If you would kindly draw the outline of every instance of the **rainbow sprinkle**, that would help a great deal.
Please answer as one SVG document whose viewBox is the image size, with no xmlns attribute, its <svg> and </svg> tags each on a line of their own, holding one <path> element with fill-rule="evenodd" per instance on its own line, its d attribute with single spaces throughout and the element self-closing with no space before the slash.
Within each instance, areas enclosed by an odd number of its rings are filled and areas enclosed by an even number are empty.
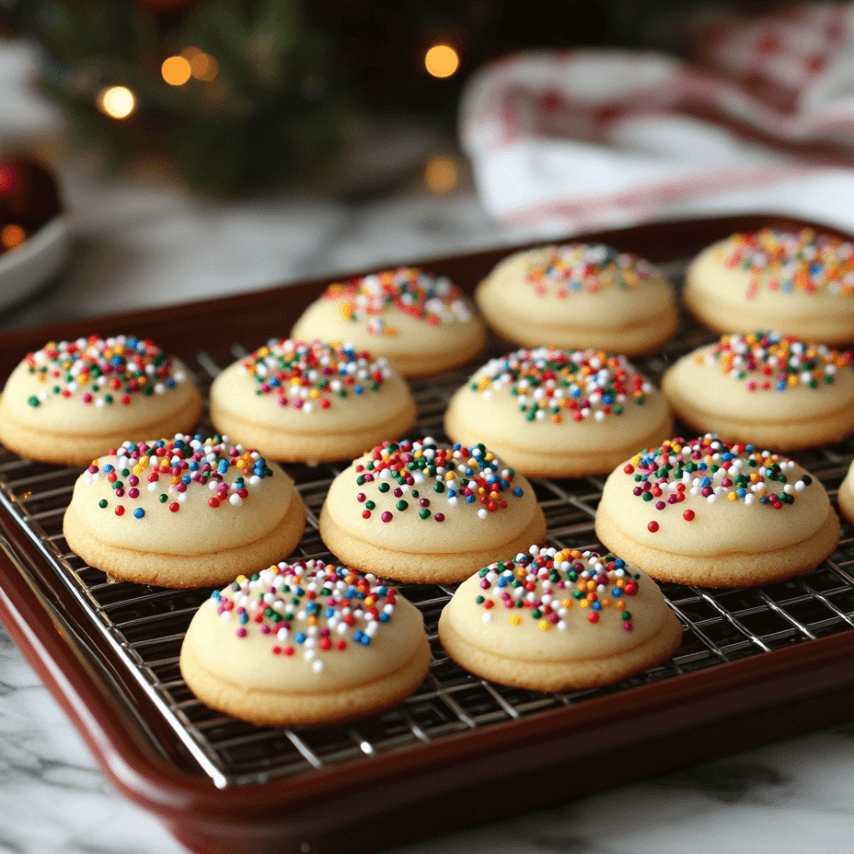
<svg viewBox="0 0 854 854">
<path fill-rule="evenodd" d="M 255 394 L 260 395 L 274 395 L 281 407 L 290 407 L 308 413 L 317 408 L 328 409 L 336 399 L 378 391 L 392 372 L 385 358 L 372 361 L 367 352 L 355 350 L 350 344 L 329 344 L 316 341 L 309 343 L 284 339 L 272 341 L 249 356 L 241 363 L 241 371 L 252 376 L 256 383 Z"/>
<path fill-rule="evenodd" d="M 797 292 L 812 294 L 822 291 L 849 296 L 854 292 L 854 246 L 851 242 L 806 228 L 799 231 L 764 228 L 756 232 L 733 235 L 716 254 L 727 267 L 743 269 L 750 274 L 747 297 L 753 300 L 763 286 L 762 277 L 767 277 L 765 286 L 768 290 L 788 295 Z"/>
<path fill-rule="evenodd" d="M 393 306 L 416 319 L 435 325 L 454 322 L 468 322 L 473 316 L 470 305 L 460 289 L 452 284 L 448 278 L 433 276 L 417 268 L 399 267 L 342 283 L 330 285 L 322 296 L 325 300 L 341 300 L 340 310 L 345 320 L 356 321 L 368 320 L 367 330 L 370 334 L 390 336 L 397 334 L 397 330 L 386 323 L 382 316 L 387 307 Z"/>
<path fill-rule="evenodd" d="M 356 487 L 377 483 L 375 500 L 371 500 L 361 488 L 356 494 L 356 501 L 364 506 L 362 517 L 369 520 L 376 511 L 383 523 L 392 522 L 396 513 L 415 511 L 420 519 L 444 522 L 446 512 L 451 512 L 461 501 L 465 504 L 481 503 L 477 515 L 481 519 L 508 507 L 508 496 L 521 497 L 524 493 L 512 469 L 501 468 L 498 459 L 482 445 L 467 447 L 456 444 L 451 448 L 439 447 L 431 437 L 420 441 L 385 442 L 373 449 L 369 462 L 356 464 Z M 384 499 L 387 509 L 378 508 L 377 502 Z"/>
<path fill-rule="evenodd" d="M 204 489 L 210 493 L 207 503 L 209 508 L 216 509 L 223 505 L 239 508 L 250 496 L 251 488 L 264 479 L 274 475 L 265 460 L 254 450 L 246 451 L 239 445 L 230 445 L 225 437 L 202 438 L 199 434 L 195 436 L 183 435 L 170 441 L 162 440 L 148 444 L 125 442 L 120 448 L 109 451 L 110 462 L 95 460 L 84 473 L 84 483 L 91 485 L 104 478 L 109 482 L 116 500 L 114 514 L 122 517 L 131 506 L 123 502 L 139 500 L 145 491 L 158 494 L 159 503 L 166 511 L 177 512 L 186 500 L 188 490 Z M 138 507 L 130 514 L 137 519 L 147 518 L 144 508 Z M 107 509 L 110 505 L 106 499 L 100 499 L 100 509 Z"/>
<path fill-rule="evenodd" d="M 813 389 L 833 383 L 836 372 L 851 365 L 852 353 L 833 350 L 824 345 L 806 343 L 796 337 L 773 332 L 757 332 L 746 336 L 734 335 L 723 336 L 706 356 L 696 356 L 697 363 L 712 366 L 717 364 L 722 373 L 744 383 L 749 391 L 774 389 L 780 391 L 802 384 Z"/>
<path fill-rule="evenodd" d="M 359 573 L 343 566 L 309 560 L 290 563 L 281 562 L 249 577 L 240 576 L 224 590 L 211 593 L 218 614 L 223 620 L 237 622 L 236 636 L 244 639 L 252 630 L 270 638 L 272 655 L 290 657 L 300 652 L 305 660 L 311 662 L 314 672 L 319 673 L 325 668 L 321 653 L 346 650 L 349 645 L 367 647 L 383 625 L 392 621 L 398 591 L 373 575 Z"/>
<path fill-rule="evenodd" d="M 633 630 L 632 616 L 624 599 L 638 594 L 640 575 L 631 573 L 624 561 L 609 554 L 602 557 L 595 552 L 570 549 L 540 548 L 532 546 L 527 554 L 520 552 L 513 561 L 498 561 L 479 571 L 481 593 L 474 601 L 484 609 L 483 621 L 490 624 L 502 608 L 509 613 L 508 620 L 512 626 L 522 625 L 523 619 L 535 620 L 540 631 L 567 630 L 566 612 L 574 607 L 585 610 L 588 622 L 599 623 L 601 613 L 607 609 L 619 610 L 625 631 Z"/>
<path fill-rule="evenodd" d="M 509 388 L 510 394 L 517 398 L 518 408 L 528 422 L 547 420 L 561 424 L 566 416 L 578 422 L 590 417 L 600 422 L 610 415 L 618 416 L 624 413 L 627 401 L 641 407 L 654 387 L 638 373 L 624 357 L 593 350 L 561 350 L 548 347 L 541 347 L 533 350 L 521 349 L 501 358 L 492 359 L 472 376 L 468 388 L 489 398 L 500 389 Z"/>
<path fill-rule="evenodd" d="M 55 396 L 66 398 L 77 397 L 83 404 L 104 407 L 119 402 L 124 405 L 129 405 L 134 397 L 164 394 L 187 380 L 185 373 L 175 366 L 171 358 L 150 341 L 122 335 L 105 339 L 92 336 L 72 341 L 50 342 L 41 349 L 27 355 L 25 361 L 31 374 L 35 374 L 46 387 L 41 392 L 28 398 L 29 404 L 36 408 Z"/>
<path fill-rule="evenodd" d="M 678 505 L 685 501 L 686 495 L 701 496 L 710 504 L 720 500 L 738 502 L 748 505 L 757 502 L 778 510 L 795 503 L 799 493 L 812 484 L 812 478 L 806 473 L 792 484 L 785 473 L 795 467 L 796 462 L 777 454 L 756 450 L 753 445 L 719 441 L 713 433 L 690 441 L 675 437 L 656 449 L 650 449 L 633 457 L 622 469 L 625 474 L 632 475 L 636 485 L 633 494 L 659 511 L 664 511 L 671 505 Z M 690 522 L 696 518 L 695 510 L 687 509 L 681 514 L 684 520 Z M 660 524 L 653 519 L 647 528 L 653 533 L 659 530 Z"/>
<path fill-rule="evenodd" d="M 661 273 L 649 262 L 631 253 L 621 252 L 602 244 L 571 243 L 562 245 L 550 245 L 531 251 L 526 273 L 526 281 L 533 286 L 537 296 L 544 296 L 550 293 L 559 298 L 565 298 L 574 292 L 597 293 L 606 288 L 635 289 L 644 279 L 663 278 Z"/>
</svg>

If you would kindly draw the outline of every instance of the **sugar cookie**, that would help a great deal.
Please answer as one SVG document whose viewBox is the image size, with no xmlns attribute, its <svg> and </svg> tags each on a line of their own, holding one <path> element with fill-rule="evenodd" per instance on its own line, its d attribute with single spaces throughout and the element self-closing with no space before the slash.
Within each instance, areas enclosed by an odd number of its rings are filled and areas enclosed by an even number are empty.
<svg viewBox="0 0 854 854">
<path fill-rule="evenodd" d="M 366 351 L 355 351 L 351 345 L 300 342 L 285 339 L 274 341 L 228 367 L 215 379 L 210 392 L 211 421 L 218 430 L 245 446 L 258 448 L 266 457 L 278 460 L 316 463 L 352 459 L 386 438 L 399 438 L 414 425 L 416 417 L 416 407 L 405 382 L 383 357 L 374 361 Z"/>
<path fill-rule="evenodd" d="M 501 261 L 476 289 L 475 299 L 489 325 L 510 341 L 528 347 L 543 345 L 564 348 L 590 348 L 629 355 L 644 353 L 661 347 L 676 331 L 678 317 L 671 287 L 659 271 L 640 257 L 599 244 L 572 243 L 545 246 L 516 253 Z"/>
<path fill-rule="evenodd" d="M 678 360 L 664 375 L 662 389 L 678 417 L 694 430 L 715 432 L 721 440 L 745 442 L 784 451 L 819 446 L 838 441 L 854 430 L 854 371 L 850 352 L 840 353 L 825 346 L 806 343 L 795 337 L 773 332 L 758 332 L 744 336 L 736 334 L 724 336 L 715 344 L 701 347 Z"/>
<path fill-rule="evenodd" d="M 466 578 L 499 555 L 525 548 L 532 542 L 543 542 L 546 523 L 531 486 L 524 477 L 507 468 L 484 446 L 443 448 L 429 438 L 421 441 L 385 442 L 359 458 L 333 480 L 320 515 L 319 528 L 322 541 L 342 561 L 361 570 L 375 572 L 397 580 L 427 583 L 451 583 Z"/>
<path fill-rule="evenodd" d="M 384 356 L 406 376 L 424 376 L 465 364 L 484 348 L 485 329 L 471 302 L 447 277 L 437 277 L 416 268 L 401 267 L 329 286 L 320 299 L 311 304 L 293 327 L 291 338 L 302 340 L 345 341 L 360 350 L 368 350 L 375 357 Z"/>
<path fill-rule="evenodd" d="M 492 563 L 462 583 L 441 614 L 438 628 L 440 641 L 453 660 L 473 673 L 499 683 L 541 692 L 592 688 L 610 684 L 666 661 L 680 645 L 682 631 L 660 590 L 648 576 L 609 554 L 600 557 L 596 552 L 532 548 L 510 560 Z"/>
<path fill-rule="evenodd" d="M 445 431 L 453 441 L 469 444 L 481 442 L 525 476 L 568 477 L 607 473 L 637 450 L 656 444 L 672 435 L 673 423 L 665 397 L 623 357 L 592 350 L 560 350 L 542 347 L 532 350 L 523 349 L 486 363 L 454 395 L 445 414 Z"/>
<path fill-rule="evenodd" d="M 694 440 L 671 439 L 658 448 L 645 451 L 614 470 L 605 483 L 595 522 L 596 534 L 606 547 L 659 580 L 713 587 L 744 587 L 785 579 L 812 570 L 836 549 L 841 527 L 823 485 L 795 462 L 780 455 L 759 451 L 751 445 L 725 443 L 710 434 Z"/>
<path fill-rule="evenodd" d="M 240 573 L 285 557 L 297 546 L 305 527 L 305 507 L 291 480 L 276 463 L 268 463 L 257 452 L 245 450 L 222 439 L 185 436 L 139 444 L 125 443 L 118 450 L 93 462 L 75 483 L 72 498 L 65 515 L 63 532 L 70 548 L 92 566 L 103 570 L 114 579 L 179 588 L 220 584 Z"/>
<path fill-rule="evenodd" d="M 180 670 L 189 688 L 205 705 L 258 725 L 285 726 L 340 722 L 393 707 L 417 689 L 427 674 L 431 657 L 421 613 L 394 589 L 373 575 L 362 575 L 344 567 L 312 560 L 276 564 L 249 577 L 241 576 L 222 591 L 215 591 L 194 616 L 181 647 Z"/>
<path fill-rule="evenodd" d="M 153 435 L 172 435 L 195 426 L 202 412 L 202 396 L 187 375 L 184 366 L 148 340 L 120 335 L 105 339 L 92 336 L 71 341 L 51 342 L 27 356 L 13 371 L 0 398 L 0 442 L 24 457 L 58 464 L 82 465 L 126 440 L 140 440 Z"/>
<path fill-rule="evenodd" d="M 809 229 L 789 230 L 768 227 L 748 234 L 736 234 L 705 249 L 688 268 L 683 297 L 688 308 L 701 322 L 718 331 L 748 333 L 757 330 L 774 329 L 812 341 L 835 345 L 854 341 L 854 243 Z"/>
</svg>

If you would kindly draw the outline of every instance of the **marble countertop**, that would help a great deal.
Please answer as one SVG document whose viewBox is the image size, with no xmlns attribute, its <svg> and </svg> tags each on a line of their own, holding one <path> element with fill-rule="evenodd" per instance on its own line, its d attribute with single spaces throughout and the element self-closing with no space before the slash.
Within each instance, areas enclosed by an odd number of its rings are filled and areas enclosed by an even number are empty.
<svg viewBox="0 0 854 854">
<path fill-rule="evenodd" d="M 205 203 L 157 181 L 121 180 L 94 184 L 85 169 L 64 175 L 75 222 L 75 243 L 67 271 L 57 282 L 4 319 L 6 327 L 249 290 L 263 285 L 504 244 L 532 236 L 506 231 L 486 220 L 467 182 L 450 195 L 432 195 L 415 186 L 363 199 L 294 197 L 230 205 Z M 850 797 L 854 770 L 854 725 L 848 724 L 580 799 L 552 808 L 394 850 L 396 854 L 499 852 L 506 854 L 553 851 L 587 854 L 684 854 L 685 850 L 754 854 L 842 854 L 852 849 L 854 802 Z M 0 851 L 29 854 L 176 854 L 184 850 L 154 818 L 119 795 L 105 779 L 77 733 L 6 634 L 0 628 L 0 811 Z"/>
</svg>

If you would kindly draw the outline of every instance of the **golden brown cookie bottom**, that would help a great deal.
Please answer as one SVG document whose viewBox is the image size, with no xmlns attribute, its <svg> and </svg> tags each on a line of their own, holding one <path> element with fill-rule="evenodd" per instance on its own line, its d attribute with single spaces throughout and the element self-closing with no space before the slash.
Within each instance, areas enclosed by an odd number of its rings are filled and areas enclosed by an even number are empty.
<svg viewBox="0 0 854 854">
<path fill-rule="evenodd" d="M 230 441 L 257 449 L 270 459 L 279 461 L 317 463 L 351 460 L 385 440 L 401 438 L 414 424 L 416 419 L 416 408 L 414 402 L 408 400 L 403 408 L 391 418 L 363 429 L 355 428 L 347 431 L 329 432 L 303 432 L 278 430 L 255 423 L 223 408 L 212 399 L 210 407 L 211 420 L 220 433 L 228 435 Z"/>
<path fill-rule="evenodd" d="M 91 566 L 102 570 L 114 579 L 174 588 L 192 588 L 229 583 L 238 575 L 278 562 L 290 554 L 300 541 L 305 528 L 305 505 L 298 493 L 294 493 L 287 511 L 266 534 L 253 542 L 211 552 L 202 552 L 192 555 L 177 555 L 139 551 L 106 543 L 81 522 L 74 510 L 69 506 L 64 517 L 63 531 L 70 548 Z"/>
<path fill-rule="evenodd" d="M 611 684 L 627 677 L 651 668 L 669 659 L 681 643 L 682 633 L 679 621 L 668 608 L 657 632 L 639 645 L 621 653 L 597 658 L 594 640 L 588 657 L 563 661 L 540 661 L 499 655 L 472 642 L 447 614 L 447 608 L 441 614 L 438 627 L 440 641 L 453 660 L 474 674 L 498 683 L 531 690 L 549 692 L 593 688 Z"/>
<path fill-rule="evenodd" d="M 745 334 L 768 329 L 796 336 L 804 340 L 835 346 L 847 344 L 854 338 L 854 317 L 850 314 L 842 314 L 821 316 L 800 314 L 784 315 L 777 314 L 773 315 L 752 309 L 749 305 L 738 305 L 718 298 L 703 287 L 693 284 L 689 278 L 682 293 L 683 301 L 691 313 L 704 325 L 720 333 L 731 332 Z"/>
<path fill-rule="evenodd" d="M 292 694 L 254 689 L 244 689 L 229 680 L 220 672 L 212 673 L 202 666 L 187 642 L 182 645 L 179 663 L 182 676 L 197 698 L 209 707 L 260 726 L 312 725 L 341 722 L 369 714 L 381 712 L 398 704 L 415 691 L 426 677 L 431 659 L 430 648 L 425 634 L 422 642 L 404 665 L 378 680 L 363 684 L 357 684 L 344 691 Z"/>
<path fill-rule="evenodd" d="M 840 537 L 840 521 L 831 507 L 825 522 L 818 530 L 798 542 L 780 549 L 770 549 L 755 553 L 739 552 L 708 555 L 689 555 L 643 544 L 630 537 L 609 514 L 600 501 L 595 520 L 595 534 L 609 550 L 629 563 L 639 567 L 656 580 L 716 588 L 749 587 L 782 580 L 811 571 L 834 552 Z"/>
<path fill-rule="evenodd" d="M 143 441 L 168 437 L 191 430 L 200 419 L 203 407 L 201 394 L 195 389 L 191 399 L 184 408 L 167 416 L 148 423 L 134 423 L 131 430 L 103 433 L 62 433 L 40 429 L 22 423 L 13 416 L 0 398 L 0 440 L 8 448 L 23 457 L 59 465 L 80 466 L 87 465 L 113 448 L 119 448 L 126 440 Z"/>
<path fill-rule="evenodd" d="M 551 325 L 547 323 L 533 323 L 530 319 L 514 314 L 504 306 L 496 306 L 491 303 L 486 283 L 482 281 L 475 293 L 475 299 L 488 324 L 505 339 L 525 347 L 535 347 L 543 345 L 567 349 L 594 349 L 629 356 L 641 355 L 661 348 L 676 332 L 678 324 L 678 315 L 674 306 L 670 311 L 648 317 L 638 318 L 619 326 L 563 325 Z"/>
<path fill-rule="evenodd" d="M 789 451 L 821 446 L 839 441 L 854 430 L 854 408 L 847 404 L 835 412 L 823 414 L 818 418 L 811 418 L 807 412 L 802 420 L 785 420 L 777 418 L 771 420 L 743 419 L 715 410 L 706 409 L 699 406 L 687 395 L 665 374 L 662 388 L 678 417 L 684 424 L 700 433 L 714 432 L 721 441 L 746 443 L 776 451 Z"/>
<path fill-rule="evenodd" d="M 453 441 L 465 444 L 483 443 L 508 465 L 527 477 L 578 477 L 610 473 L 615 467 L 643 449 L 659 445 L 673 434 L 673 421 L 669 412 L 665 412 L 661 422 L 648 432 L 625 444 L 606 450 L 591 451 L 580 448 L 568 452 L 556 447 L 538 449 L 503 436 L 496 436 L 489 426 L 474 428 L 465 422 L 453 401 L 445 414 L 445 431 Z"/>
<path fill-rule="evenodd" d="M 485 566 L 507 555 L 525 551 L 533 544 L 542 544 L 545 540 L 546 523 L 542 510 L 537 506 L 530 522 L 520 534 L 506 541 L 490 544 L 487 548 L 457 553 L 442 553 L 406 552 L 388 548 L 361 539 L 348 532 L 333 519 L 325 503 L 319 519 L 320 536 L 327 548 L 345 564 L 363 572 L 370 572 L 384 578 L 416 583 L 453 583 L 464 580 Z"/>
</svg>

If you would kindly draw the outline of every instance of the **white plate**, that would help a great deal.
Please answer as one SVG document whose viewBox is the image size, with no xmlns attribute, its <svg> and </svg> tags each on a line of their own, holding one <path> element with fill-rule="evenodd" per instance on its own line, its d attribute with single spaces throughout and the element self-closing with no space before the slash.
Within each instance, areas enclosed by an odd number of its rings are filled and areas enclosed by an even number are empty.
<svg viewBox="0 0 854 854">
<path fill-rule="evenodd" d="M 0 310 L 13 304 L 49 281 L 65 264 L 68 254 L 70 231 L 70 221 L 68 215 L 61 215 L 50 221 L 27 239 L 20 248 L 0 255 Z"/>
</svg>

